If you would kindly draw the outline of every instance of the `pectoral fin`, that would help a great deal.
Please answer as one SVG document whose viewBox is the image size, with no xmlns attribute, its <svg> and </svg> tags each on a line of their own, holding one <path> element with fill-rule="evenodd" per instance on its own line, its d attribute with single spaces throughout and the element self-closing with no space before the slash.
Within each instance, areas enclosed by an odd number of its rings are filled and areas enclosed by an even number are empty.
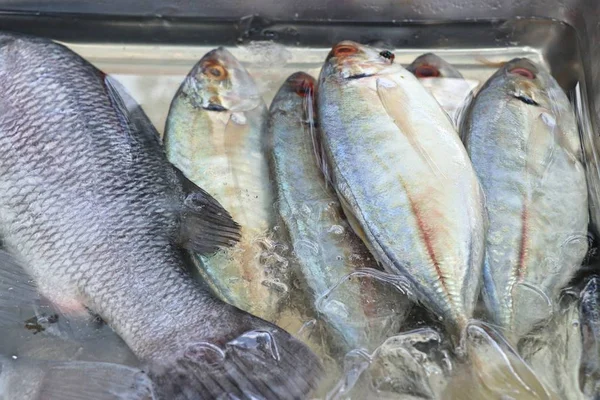
<svg viewBox="0 0 600 400">
<path fill-rule="evenodd" d="M 201 255 L 211 254 L 222 248 L 234 246 L 241 238 L 240 227 L 233 219 L 227 210 L 216 200 L 205 191 L 186 178 L 180 171 L 176 170 L 184 187 L 188 193 L 183 202 L 181 213 L 179 243 L 184 247 Z"/>
</svg>

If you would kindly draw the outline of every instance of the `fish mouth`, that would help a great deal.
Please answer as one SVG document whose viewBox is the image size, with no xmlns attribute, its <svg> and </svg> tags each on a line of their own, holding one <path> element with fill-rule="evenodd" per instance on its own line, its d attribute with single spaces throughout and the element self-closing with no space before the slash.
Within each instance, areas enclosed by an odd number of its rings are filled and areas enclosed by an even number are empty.
<svg viewBox="0 0 600 400">
<path fill-rule="evenodd" d="M 376 75 L 373 73 L 369 74 L 365 73 L 359 73 L 361 74 L 357 74 L 351 75 L 345 78 L 345 80 L 353 80 L 369 77 Z"/>
<path fill-rule="evenodd" d="M 526 95 L 522 94 L 513 94 L 513 97 L 518 100 L 528 105 L 539 107 L 541 105 L 537 102 L 532 98 Z"/>
<path fill-rule="evenodd" d="M 212 103 L 212 102 L 207 105 L 201 107 L 205 110 L 210 111 L 222 112 L 227 111 L 227 109 L 221 105 L 216 103 Z"/>
</svg>

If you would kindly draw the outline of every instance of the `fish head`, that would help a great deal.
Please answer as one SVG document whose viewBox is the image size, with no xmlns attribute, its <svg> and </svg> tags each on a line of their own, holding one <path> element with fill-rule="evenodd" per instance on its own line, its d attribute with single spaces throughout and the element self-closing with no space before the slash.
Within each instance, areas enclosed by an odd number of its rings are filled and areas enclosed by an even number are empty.
<svg viewBox="0 0 600 400">
<path fill-rule="evenodd" d="M 529 59 L 523 58 L 515 58 L 504 65 L 496 74 L 495 79 L 502 81 L 507 95 L 524 103 L 529 106 L 545 108 L 551 112 L 556 106 L 554 100 L 556 96 L 556 90 L 563 91 L 556 83 L 549 72 Z"/>
<path fill-rule="evenodd" d="M 346 80 L 358 79 L 371 76 L 386 74 L 395 64 L 393 64 L 394 57 L 392 52 L 386 51 L 381 51 L 376 48 L 350 41 L 342 41 L 335 45 L 327 56 L 323 71 L 325 75 L 334 75 Z"/>
<path fill-rule="evenodd" d="M 426 53 L 416 58 L 406 69 L 412 73 L 419 79 L 428 78 L 453 78 L 462 79 L 463 77 L 461 73 L 453 66 L 442 58 L 433 53 Z"/>
<path fill-rule="evenodd" d="M 183 89 L 191 99 L 195 106 L 210 111 L 222 111 L 241 112 L 253 110 L 261 104 L 262 99 L 253 80 L 241 63 L 226 49 L 220 47 L 207 53 L 194 67 L 188 75 Z"/>
<path fill-rule="evenodd" d="M 314 78 L 308 74 L 303 72 L 297 72 L 288 77 L 282 89 L 301 97 L 314 96 L 315 91 L 316 87 L 316 83 Z"/>
<path fill-rule="evenodd" d="M 273 100 L 271 108 L 280 110 L 287 115 L 293 115 L 298 113 L 298 105 L 300 101 L 304 106 L 303 114 L 308 114 L 308 106 L 314 113 L 314 102 L 316 86 L 316 82 L 314 78 L 308 74 L 303 72 L 297 72 L 288 77 L 277 93 Z"/>
</svg>

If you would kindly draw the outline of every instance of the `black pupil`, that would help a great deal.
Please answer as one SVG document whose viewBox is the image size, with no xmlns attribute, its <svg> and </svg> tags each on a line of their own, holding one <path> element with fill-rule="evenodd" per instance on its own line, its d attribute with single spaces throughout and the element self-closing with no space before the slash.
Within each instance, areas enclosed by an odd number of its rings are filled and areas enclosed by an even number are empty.
<svg viewBox="0 0 600 400">
<path fill-rule="evenodd" d="M 221 73 L 219 69 L 215 68 L 211 68 L 210 71 L 213 76 L 220 77 L 221 75 Z"/>
<path fill-rule="evenodd" d="M 383 57 L 387 59 L 389 59 L 393 57 L 393 54 L 389 51 L 383 51 L 379 54 Z"/>
</svg>

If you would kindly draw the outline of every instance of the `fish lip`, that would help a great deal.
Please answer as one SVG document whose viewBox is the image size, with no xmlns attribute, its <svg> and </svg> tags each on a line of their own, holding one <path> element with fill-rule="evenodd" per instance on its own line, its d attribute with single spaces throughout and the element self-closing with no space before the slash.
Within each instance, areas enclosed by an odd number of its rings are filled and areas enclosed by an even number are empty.
<svg viewBox="0 0 600 400">
<path fill-rule="evenodd" d="M 345 77 L 345 80 L 355 80 L 363 78 L 370 77 L 375 75 L 375 73 L 368 74 L 366 73 L 362 73 L 360 74 L 356 74 Z"/>
<path fill-rule="evenodd" d="M 219 104 L 215 103 L 209 103 L 208 105 L 204 106 L 202 106 L 203 109 L 209 111 L 221 112 L 228 111 L 226 108 Z"/>
<path fill-rule="evenodd" d="M 521 94 L 513 94 L 512 96 L 516 99 L 528 105 L 534 106 L 536 107 L 540 107 L 541 105 L 532 98 L 528 96 Z"/>
</svg>

